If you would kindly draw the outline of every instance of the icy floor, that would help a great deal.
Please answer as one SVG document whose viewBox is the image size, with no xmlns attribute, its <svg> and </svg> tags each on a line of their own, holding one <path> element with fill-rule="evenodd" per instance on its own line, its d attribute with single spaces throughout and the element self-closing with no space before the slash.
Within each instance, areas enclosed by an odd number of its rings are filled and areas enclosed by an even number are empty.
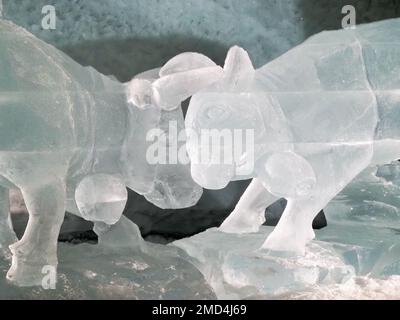
<svg viewBox="0 0 400 320">
<path fill-rule="evenodd" d="M 99 240 L 99 244 L 59 244 L 59 276 L 56 290 L 44 290 L 40 288 L 18 288 L 6 283 L 5 276 L 10 261 L 0 257 L 0 299 L 7 299 L 212 299 L 216 297 L 223 299 L 400 299 L 400 245 L 398 241 L 400 232 L 397 228 L 372 226 L 354 223 L 332 223 L 326 228 L 316 231 L 317 239 L 309 244 L 305 256 L 294 256 L 257 250 L 273 227 L 262 227 L 258 233 L 237 235 L 223 233 L 214 228 L 189 238 L 179 240 L 168 246 L 144 243 L 138 235 L 138 230 L 129 220 L 125 219 Z"/>
<path fill-rule="evenodd" d="M 87 244 L 72 245 L 63 243 L 59 243 L 59 276 L 56 290 L 45 290 L 41 288 L 20 288 L 12 286 L 5 281 L 5 274 L 9 266 L 9 260 L 0 258 L 0 299 L 213 299 L 217 297 L 221 299 L 400 299 L 400 258 L 399 231 L 388 228 L 333 224 L 327 228 L 317 231 L 317 239 L 309 245 L 305 256 L 293 256 L 268 252 L 261 252 L 257 250 L 273 227 L 262 227 L 258 233 L 243 235 L 224 234 L 215 229 L 211 229 L 187 239 L 179 240 L 168 246 L 144 243 L 136 236 L 137 228 L 127 220 L 123 220 L 125 225 L 121 224 L 100 240 L 99 245 Z"/>
<path fill-rule="evenodd" d="M 11 285 L 4 279 L 10 263 L 10 261 L 0 256 L 0 299 L 141 299 L 213 299 L 215 296 L 199 271 L 184 258 L 185 254 L 178 249 L 173 247 L 142 242 L 137 227 L 127 219 L 122 220 L 107 235 L 100 238 L 98 245 L 88 244 L 70 245 L 72 244 L 59 243 L 59 271 L 58 282 L 55 290 L 45 290 L 39 287 L 33 288 L 19 288 Z"/>
<path fill-rule="evenodd" d="M 400 246 L 394 242 L 399 236 L 393 230 L 385 229 L 339 225 L 329 225 L 331 227 L 317 231 L 317 239 L 308 246 L 305 256 L 292 256 L 274 252 L 264 252 L 257 250 L 271 231 L 273 227 L 262 227 L 258 233 L 243 235 L 224 234 L 216 229 L 211 229 L 188 239 L 176 241 L 175 245 L 185 250 L 192 258 L 193 263 L 200 269 L 220 299 L 244 299 L 248 298 L 259 299 L 400 299 Z M 353 237 L 358 234 L 363 235 L 359 245 L 354 244 Z"/>
<path fill-rule="evenodd" d="M 328 222 L 328 227 L 316 231 L 316 239 L 308 245 L 305 256 L 292 256 L 274 252 L 265 252 L 257 250 L 274 227 L 262 227 L 258 233 L 239 235 L 221 233 L 215 228 L 189 238 L 174 242 L 175 245 L 183 249 L 192 257 L 191 261 L 197 266 L 220 299 L 242 299 L 246 298 L 263 299 L 400 299 L 400 210 L 400 166 L 396 163 L 389 166 L 380 167 L 377 173 L 373 170 L 366 171 L 343 191 L 325 210 Z"/>
</svg>

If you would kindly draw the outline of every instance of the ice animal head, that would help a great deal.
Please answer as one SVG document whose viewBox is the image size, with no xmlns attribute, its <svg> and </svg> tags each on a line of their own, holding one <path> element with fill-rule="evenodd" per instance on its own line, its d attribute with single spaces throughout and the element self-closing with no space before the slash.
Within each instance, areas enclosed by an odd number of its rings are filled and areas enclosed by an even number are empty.
<svg viewBox="0 0 400 320">
<path fill-rule="evenodd" d="M 169 163 L 163 159 L 155 158 L 152 154 L 151 150 L 154 146 L 161 142 L 162 138 L 169 137 L 171 128 L 169 124 L 173 123 L 173 129 L 184 128 L 184 122 L 182 109 L 178 108 L 170 111 L 166 111 L 155 105 L 150 105 L 142 109 L 131 103 L 130 108 L 131 117 L 136 124 L 131 131 L 124 144 L 123 150 L 125 169 L 125 174 L 128 178 L 129 183 L 128 187 L 145 196 L 148 201 L 161 208 L 167 209 L 189 207 L 195 205 L 202 195 L 202 188 L 190 178 L 190 164 L 173 163 Z M 159 144 L 159 150 L 155 150 L 155 156 L 164 151 L 167 155 L 171 146 L 166 139 L 164 144 Z M 184 145 L 184 140 L 178 143 Z"/>
<path fill-rule="evenodd" d="M 224 187 L 232 180 L 244 179 L 258 176 L 266 188 L 275 196 L 297 198 L 308 194 L 315 184 L 315 175 L 311 167 L 306 160 L 291 151 L 290 143 L 291 135 L 287 129 L 285 117 L 276 105 L 271 96 L 258 89 L 254 68 L 246 51 L 238 47 L 234 47 L 229 50 L 224 67 L 224 76 L 220 81 L 197 93 L 192 97 L 185 122 L 188 135 L 187 148 L 191 162 L 191 173 L 194 180 L 203 187 L 210 189 L 220 189 Z"/>
<path fill-rule="evenodd" d="M 186 144 L 185 132 L 183 112 L 180 106 L 181 102 L 202 88 L 219 79 L 222 73 L 222 69 L 209 59 L 203 55 L 195 53 L 183 53 L 171 59 L 160 69 L 154 69 L 138 75 L 127 85 L 128 99 L 132 106 L 131 113 L 135 113 L 134 117 L 141 125 L 137 132 L 133 132 L 127 146 L 128 150 L 133 145 L 140 145 L 140 141 L 145 141 L 144 149 L 140 151 L 136 149 L 127 152 L 127 159 L 135 158 L 127 173 L 134 174 L 131 187 L 136 191 L 143 194 L 149 201 L 161 208 L 178 208 L 189 207 L 197 203 L 202 194 L 202 189 L 192 178 L 190 171 L 190 164 L 186 161 L 182 163 L 178 153 L 186 153 L 185 142 Z M 142 171 L 146 167 L 145 176 Z"/>
<path fill-rule="evenodd" d="M 151 182 L 152 188 L 150 192 L 144 195 L 147 200 L 161 208 L 170 209 L 190 207 L 196 204 L 202 195 L 202 188 L 192 179 L 190 171 L 190 163 L 171 162 L 159 163 L 152 166 L 154 174 L 154 178 Z M 184 130 L 184 119 L 181 107 L 170 111 L 161 110 L 160 121 L 157 128 L 162 131 L 167 138 L 165 148 L 166 154 L 180 150 L 185 151 L 185 140 L 176 141 L 176 150 L 174 147 L 175 143 L 168 138 L 174 139 L 174 133 L 169 131 L 179 131 Z M 147 158 L 150 155 L 146 153 Z"/>
<path fill-rule="evenodd" d="M 187 149 L 191 160 L 191 172 L 195 181 L 204 187 L 211 189 L 220 189 L 226 186 L 229 181 L 240 177 L 241 179 L 252 176 L 254 168 L 254 149 L 255 145 L 262 134 L 263 118 L 259 110 L 259 97 L 251 92 L 255 70 L 246 51 L 238 47 L 234 47 L 229 50 L 225 63 L 223 79 L 205 89 L 197 93 L 192 97 L 185 122 L 188 135 Z"/>
</svg>

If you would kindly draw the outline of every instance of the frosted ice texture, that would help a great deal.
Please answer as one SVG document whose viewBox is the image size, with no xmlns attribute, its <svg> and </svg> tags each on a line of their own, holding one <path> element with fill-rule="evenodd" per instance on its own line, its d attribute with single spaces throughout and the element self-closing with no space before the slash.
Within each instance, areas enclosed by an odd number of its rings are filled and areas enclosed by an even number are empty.
<svg viewBox="0 0 400 320">
<path fill-rule="evenodd" d="M 95 245 L 87 243 L 72 245 L 68 243 L 58 243 L 58 255 L 61 262 L 58 268 L 58 281 L 55 290 L 46 290 L 40 287 L 28 288 L 11 285 L 5 278 L 0 277 L 0 298 L 5 299 L 80 299 L 134 299 L 215 299 L 215 295 L 204 279 L 201 273 L 188 261 L 189 257 L 183 252 L 175 247 L 149 243 L 144 241 L 137 226 L 123 215 L 118 222 L 110 227 L 109 231 L 99 235 L 99 243 Z M 0 269 L 5 270 L 9 265 L 9 261 L 0 256 Z"/>
<path fill-rule="evenodd" d="M 191 237 L 179 240 L 173 243 L 192 257 L 192 261 L 201 271 L 219 299 L 386 299 L 398 299 L 400 284 L 400 260 L 398 238 L 398 232 L 400 224 L 399 201 L 399 161 L 387 165 L 367 168 L 339 193 L 324 209 L 328 222 L 328 227 L 315 231 L 316 239 L 306 245 L 304 255 L 258 250 L 265 240 L 265 237 L 273 232 L 273 227 L 258 226 L 256 222 L 246 220 L 253 229 L 252 233 L 228 233 L 223 230 L 211 229 Z M 248 199 L 252 195 L 253 206 L 249 209 L 262 211 L 262 197 L 257 198 L 255 190 L 256 185 L 253 181 L 246 192 Z M 237 206 L 235 210 L 246 208 Z"/>
<path fill-rule="evenodd" d="M 273 233 L 273 227 L 262 226 L 258 232 L 247 234 L 226 233 L 214 228 L 193 236 L 176 241 L 173 244 L 182 249 L 193 259 L 189 260 L 201 271 L 219 299 L 395 299 L 399 298 L 400 279 L 399 275 L 400 265 L 399 246 L 397 242 L 398 234 L 385 228 L 378 228 L 367 223 L 351 224 L 347 220 L 340 223 L 330 221 L 329 227 L 316 231 L 316 239 L 308 244 L 303 255 L 298 255 L 285 252 L 273 252 L 258 250 L 265 240 L 265 236 Z M 345 212 L 336 207 L 335 213 Z"/>
<path fill-rule="evenodd" d="M 42 266 L 57 266 L 57 239 L 66 209 L 96 222 L 97 231 L 107 230 L 107 225 L 118 221 L 126 201 L 126 186 L 146 196 L 148 200 L 164 208 L 174 208 L 194 205 L 201 195 L 202 189 L 191 179 L 188 165 L 177 165 L 172 168 L 149 163 L 146 158 L 146 151 L 151 142 L 146 140 L 147 131 L 157 128 L 167 129 L 165 124 L 173 118 L 183 129 L 183 116 L 177 99 L 160 85 L 159 89 L 170 101 L 174 100 L 176 110 L 170 113 L 153 104 L 140 108 L 128 101 L 129 84 L 122 84 L 99 73 L 91 67 L 83 67 L 53 47 L 41 41 L 25 30 L 6 20 L 0 20 L 0 241 L 2 250 L 11 244 L 12 264 L 7 276 L 9 280 L 19 285 L 40 285 L 43 277 Z M 10 225 L 8 203 L 8 189 L 16 187 L 21 189 L 30 217 L 24 236 L 17 242 Z M 209 84 L 205 76 L 201 75 L 198 82 Z"/>
<path fill-rule="evenodd" d="M 399 129 L 400 77 L 400 19 L 394 19 L 381 22 L 358 26 L 355 30 L 346 30 L 323 32 L 314 36 L 275 60 L 255 71 L 249 57 L 243 49 L 234 46 L 229 52 L 224 67 L 224 79 L 193 96 L 186 116 L 186 127 L 200 134 L 202 129 L 253 129 L 255 138 L 255 153 L 253 181 L 240 200 L 232 214 L 224 222 L 220 229 L 229 232 L 255 232 L 263 221 L 264 208 L 280 197 L 285 197 L 289 202 L 275 230 L 269 236 L 261 248 L 304 253 L 306 243 L 315 237 L 311 222 L 316 214 L 328 204 L 332 198 L 368 166 L 390 162 L 400 157 Z M 229 181 L 244 178 L 235 174 L 237 164 L 192 163 L 192 177 L 202 186 L 213 189 L 224 187 Z M 202 147 L 189 137 L 188 150 L 191 158 L 201 151 Z M 225 141 L 221 139 L 218 146 L 222 148 Z M 224 116 L 220 116 L 222 109 Z"/>
</svg>

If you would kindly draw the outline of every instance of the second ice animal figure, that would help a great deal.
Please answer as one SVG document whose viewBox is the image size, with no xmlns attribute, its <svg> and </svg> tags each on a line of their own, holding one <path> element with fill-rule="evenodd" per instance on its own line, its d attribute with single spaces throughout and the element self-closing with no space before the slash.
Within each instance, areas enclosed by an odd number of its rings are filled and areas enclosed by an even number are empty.
<svg viewBox="0 0 400 320">
<path fill-rule="evenodd" d="M 193 179 L 205 188 L 221 189 L 231 180 L 253 177 L 253 181 L 240 200 L 232 214 L 221 224 L 221 230 L 229 232 L 249 232 L 257 230 L 264 220 L 264 209 L 281 196 L 288 200 L 287 206 L 278 224 L 262 246 L 268 249 L 304 252 L 306 243 L 313 238 L 312 221 L 316 214 L 355 177 L 368 166 L 390 162 L 400 158 L 400 18 L 359 26 L 354 30 L 329 31 L 318 34 L 259 69 L 255 70 L 246 52 L 236 46 L 229 51 L 224 68 L 225 78 L 193 96 L 186 118 L 186 129 L 199 135 L 203 129 L 249 129 L 254 130 L 254 169 L 249 176 L 243 177 L 236 173 L 243 163 L 228 163 L 196 162 L 196 157 L 207 145 L 198 144 L 198 139 L 188 138 L 188 151 L 192 161 L 191 170 Z M 217 144 L 217 150 L 223 150 L 226 142 L 221 138 Z M 242 161 L 253 158 L 243 153 Z"/>
</svg>

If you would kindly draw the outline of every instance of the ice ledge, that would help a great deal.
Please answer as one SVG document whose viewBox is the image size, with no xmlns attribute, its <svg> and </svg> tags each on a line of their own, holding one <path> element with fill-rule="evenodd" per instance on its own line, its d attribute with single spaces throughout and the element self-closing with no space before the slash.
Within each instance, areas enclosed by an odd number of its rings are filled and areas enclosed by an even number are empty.
<svg viewBox="0 0 400 320">
<path fill-rule="evenodd" d="M 336 228 L 332 226 L 331 231 L 326 233 L 325 229 L 317 231 L 317 240 L 309 242 L 304 256 L 288 255 L 284 253 L 258 250 L 266 237 L 274 228 L 263 226 L 258 233 L 244 234 L 230 234 L 221 232 L 214 228 L 192 237 L 176 241 L 172 244 L 182 249 L 191 257 L 191 261 L 201 271 L 219 299 L 324 299 L 388 299 L 399 298 L 400 278 L 395 272 L 391 274 L 383 271 L 389 267 L 393 268 L 396 264 L 396 252 L 389 244 L 386 251 L 381 244 L 379 249 L 361 245 L 357 245 L 337 242 L 336 233 L 362 232 L 361 228 L 340 226 Z M 386 287 L 391 289 L 386 291 Z"/>
</svg>

